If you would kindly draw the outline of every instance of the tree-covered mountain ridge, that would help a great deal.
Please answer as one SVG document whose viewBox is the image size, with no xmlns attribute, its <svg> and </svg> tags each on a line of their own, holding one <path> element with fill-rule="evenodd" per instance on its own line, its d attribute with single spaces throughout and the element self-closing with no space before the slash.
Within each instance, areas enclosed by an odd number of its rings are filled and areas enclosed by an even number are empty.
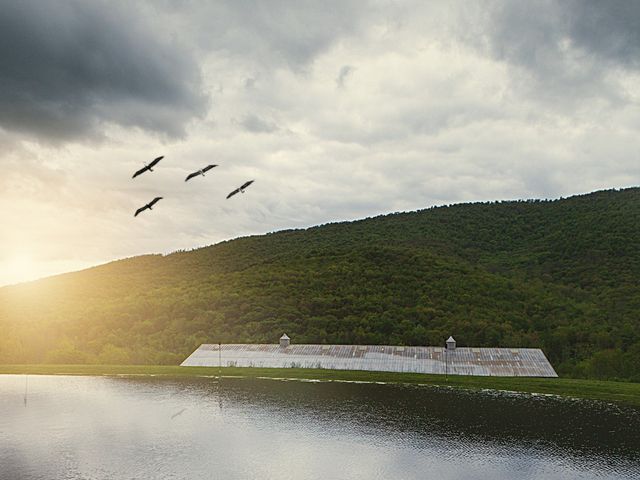
<svg viewBox="0 0 640 480">
<path fill-rule="evenodd" d="M 136 257 L 24 284 L 0 288 L 0 363 L 178 363 L 202 342 L 275 342 L 284 331 L 297 343 L 337 343 L 441 345 L 451 333 L 462 346 L 541 347 L 561 375 L 640 380 L 640 188 L 602 191 L 555 200 L 533 200 L 459 204 L 308 228 L 241 238 L 190 251 Z"/>
</svg>

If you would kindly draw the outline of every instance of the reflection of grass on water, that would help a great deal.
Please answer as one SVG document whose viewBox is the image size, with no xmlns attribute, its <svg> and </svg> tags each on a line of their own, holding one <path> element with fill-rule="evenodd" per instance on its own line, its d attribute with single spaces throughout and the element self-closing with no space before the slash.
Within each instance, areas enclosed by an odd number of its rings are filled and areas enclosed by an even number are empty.
<svg viewBox="0 0 640 480">
<path fill-rule="evenodd" d="M 321 369 L 277 369 L 255 368 L 223 367 L 222 376 L 261 377 L 326 380 L 421 384 L 460 387 L 470 389 L 489 389 L 557 395 L 624 403 L 640 407 L 640 383 L 553 378 L 457 376 L 451 376 L 405 373 L 331 370 Z M 89 375 L 155 375 L 178 376 L 217 376 L 219 368 L 205 367 L 154 366 L 139 365 L 0 365 L 0 374 Z"/>
</svg>

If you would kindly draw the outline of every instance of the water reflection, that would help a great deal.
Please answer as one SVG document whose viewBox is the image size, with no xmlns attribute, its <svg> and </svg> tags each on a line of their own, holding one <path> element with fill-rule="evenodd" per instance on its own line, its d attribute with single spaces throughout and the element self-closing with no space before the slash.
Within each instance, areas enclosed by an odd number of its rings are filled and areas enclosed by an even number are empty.
<svg viewBox="0 0 640 480">
<path fill-rule="evenodd" d="M 487 478 L 632 478 L 640 476 L 640 411 L 596 402 L 557 399 L 553 397 L 482 393 L 426 387 L 386 385 L 205 378 L 169 379 L 154 377 L 29 377 L 29 407 L 23 407 L 24 377 L 0 375 L 0 478 L 294 478 Z"/>
</svg>

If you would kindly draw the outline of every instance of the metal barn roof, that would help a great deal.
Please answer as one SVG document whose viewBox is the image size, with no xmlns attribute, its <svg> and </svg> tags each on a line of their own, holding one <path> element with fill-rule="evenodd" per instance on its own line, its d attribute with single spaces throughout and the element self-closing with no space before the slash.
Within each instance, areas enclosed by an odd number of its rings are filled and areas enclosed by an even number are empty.
<svg viewBox="0 0 640 480">
<path fill-rule="evenodd" d="M 211 367 L 224 366 L 270 368 L 313 368 L 343 370 L 357 370 L 465 375 L 494 376 L 558 377 L 556 373 L 544 354 L 540 349 L 487 348 L 471 348 L 459 347 L 452 351 L 439 347 L 377 346 L 355 345 L 290 345 L 285 348 L 272 344 L 222 344 L 219 349 L 218 344 L 202 344 L 180 366 L 207 366 Z"/>
</svg>

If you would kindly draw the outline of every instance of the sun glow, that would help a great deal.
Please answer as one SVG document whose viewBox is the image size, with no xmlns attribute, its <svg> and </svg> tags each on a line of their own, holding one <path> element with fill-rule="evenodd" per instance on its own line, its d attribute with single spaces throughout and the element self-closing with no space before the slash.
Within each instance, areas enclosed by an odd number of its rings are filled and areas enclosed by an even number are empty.
<svg viewBox="0 0 640 480">
<path fill-rule="evenodd" d="M 11 255 L 0 260 L 0 285 L 18 283 L 36 279 L 43 275 L 38 270 L 37 264 L 29 254 L 20 253 Z"/>
</svg>

